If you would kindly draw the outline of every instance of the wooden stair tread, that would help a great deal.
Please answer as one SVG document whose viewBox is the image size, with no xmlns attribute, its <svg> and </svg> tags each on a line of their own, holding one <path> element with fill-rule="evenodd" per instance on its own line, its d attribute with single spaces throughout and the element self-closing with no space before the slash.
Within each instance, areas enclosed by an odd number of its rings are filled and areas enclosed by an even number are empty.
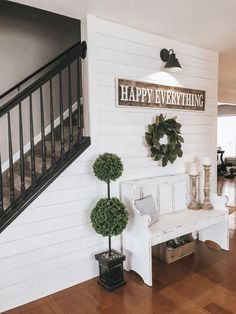
<svg viewBox="0 0 236 314">
<path fill-rule="evenodd" d="M 61 142 L 57 140 L 55 140 L 55 155 L 56 159 L 60 158 L 61 152 Z M 47 158 L 51 158 L 52 153 L 51 146 L 51 141 L 47 141 L 45 142 L 46 150 L 46 156 Z M 36 146 L 35 149 L 35 155 L 39 157 L 41 157 L 42 153 L 41 146 Z M 66 142 L 64 142 L 64 150 L 67 151 L 69 150 L 69 144 L 66 140 Z"/>
<path fill-rule="evenodd" d="M 10 204 L 10 188 L 8 184 L 8 186 L 4 185 L 3 188 L 3 200 L 4 208 L 6 209 Z M 19 191 L 15 189 L 14 191 L 15 199 L 16 199 L 20 196 L 20 192 Z"/>
<path fill-rule="evenodd" d="M 55 155 L 56 159 L 60 158 L 61 156 L 61 141 L 60 128 L 56 128 L 55 131 Z M 51 157 L 52 153 L 51 136 L 52 135 L 47 135 L 45 142 L 46 150 L 46 155 L 47 157 Z M 64 127 L 64 148 L 65 152 L 69 151 L 69 129 L 68 127 Z M 76 144 L 78 139 L 78 130 L 76 126 L 73 126 L 73 143 L 72 145 Z M 42 151 L 41 142 L 35 145 L 35 154 L 40 156 L 42 155 Z"/>
<path fill-rule="evenodd" d="M 73 126 L 72 128 L 73 138 L 73 142 L 76 141 L 77 141 L 78 133 L 78 128 L 77 126 Z M 65 126 L 64 127 L 64 141 L 68 142 L 69 140 L 69 127 Z M 59 140 L 61 139 L 60 128 L 59 129 L 55 129 L 55 137 L 58 141 Z"/>
<path fill-rule="evenodd" d="M 72 117 L 72 125 L 75 126 L 77 125 L 77 110 L 75 110 L 74 112 L 73 110 Z M 67 117 L 64 121 L 64 126 L 69 126 L 69 117 Z"/>
<path fill-rule="evenodd" d="M 35 171 L 40 175 L 42 172 L 42 159 L 41 155 L 42 154 L 38 155 L 39 154 L 35 155 Z M 51 159 L 50 157 L 46 157 L 46 167 L 48 170 L 51 166 Z M 27 160 L 28 164 L 27 165 L 27 170 L 28 168 L 31 172 L 31 156 L 29 156 L 31 155 L 27 156 Z"/>
<path fill-rule="evenodd" d="M 21 178 L 20 174 L 16 173 L 14 176 L 14 180 L 15 188 L 16 190 L 21 191 Z M 31 185 L 31 178 L 30 174 L 26 175 L 25 173 L 25 179 L 24 177 L 25 183 L 25 189 L 29 188 Z M 26 171 L 29 172 L 29 171 L 30 170 Z"/>
</svg>

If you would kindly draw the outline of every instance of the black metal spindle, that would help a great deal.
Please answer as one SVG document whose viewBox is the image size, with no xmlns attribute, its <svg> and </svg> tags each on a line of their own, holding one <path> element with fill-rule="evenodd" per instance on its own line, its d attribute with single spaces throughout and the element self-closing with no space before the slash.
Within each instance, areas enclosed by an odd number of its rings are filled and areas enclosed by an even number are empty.
<svg viewBox="0 0 236 314">
<path fill-rule="evenodd" d="M 69 115 L 69 148 L 71 149 L 73 145 L 73 133 L 72 116 L 72 96 L 71 79 L 71 68 L 69 63 L 68 68 L 68 97 Z"/>
<path fill-rule="evenodd" d="M 15 201 L 14 181 L 14 177 L 13 160 L 12 141 L 11 128 L 11 123 L 10 112 L 9 110 L 7 114 L 8 124 L 8 141 L 9 159 L 9 178 L 10 196 L 10 201 L 11 205 L 14 205 Z"/>
<path fill-rule="evenodd" d="M 62 85 L 62 79 L 61 72 L 59 72 L 59 87 L 60 103 L 60 129 L 61 145 L 61 157 L 64 157 L 65 152 L 64 145 L 64 128 L 63 111 L 63 102 Z"/>
<path fill-rule="evenodd" d="M 81 57 L 77 58 L 77 117 L 78 135 L 78 142 L 80 142 L 82 137 L 82 133 L 81 116 L 81 102 L 82 92 L 81 85 L 82 87 L 80 80 L 81 82 L 81 76 L 80 78 L 81 72 Z"/>
<path fill-rule="evenodd" d="M 83 100 L 82 83 L 82 60 L 80 56 L 79 60 L 80 58 L 80 81 L 79 79 L 80 83 L 80 118 L 81 134 L 81 139 L 84 135 L 84 124 L 83 109 L 84 111 L 83 104 Z"/>
<path fill-rule="evenodd" d="M 51 157 L 52 165 L 54 164 L 56 159 L 55 154 L 55 138 L 54 121 L 54 109 L 53 102 L 52 79 L 50 79 L 50 112 L 51 130 Z"/>
<path fill-rule="evenodd" d="M 31 150 L 30 148 L 31 156 L 31 176 L 32 184 L 36 183 L 35 182 L 36 177 L 35 168 L 35 156 L 34 139 L 34 134 L 33 117 L 32 99 L 32 94 L 30 94 L 29 99 L 30 123 L 30 144 Z"/>
<path fill-rule="evenodd" d="M 3 196 L 3 184 L 2 173 L 1 158 L 1 153 L 0 156 L 0 217 L 4 215 L 4 211 Z"/>
<path fill-rule="evenodd" d="M 19 133 L 20 151 L 20 171 L 21 189 L 21 193 L 24 193 L 25 191 L 25 174 L 24 157 L 24 152 L 23 137 L 23 133 L 22 116 L 22 110 L 21 101 L 19 104 Z"/>
<path fill-rule="evenodd" d="M 41 121 L 41 142 L 42 160 L 42 172 L 43 174 L 46 170 L 46 151 L 45 134 L 45 130 L 44 113 L 43 96 L 42 86 L 40 86 L 40 103 Z"/>
</svg>

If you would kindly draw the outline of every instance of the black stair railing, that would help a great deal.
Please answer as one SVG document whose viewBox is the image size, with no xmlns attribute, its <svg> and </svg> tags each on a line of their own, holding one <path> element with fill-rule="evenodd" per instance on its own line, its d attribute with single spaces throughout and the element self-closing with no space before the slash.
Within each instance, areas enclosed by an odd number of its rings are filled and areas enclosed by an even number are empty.
<svg viewBox="0 0 236 314">
<path fill-rule="evenodd" d="M 15 96 L 0 107 L 0 128 L 1 132 L 0 147 L 0 232 L 2 232 L 63 170 L 90 145 L 90 138 L 84 136 L 83 131 L 82 69 L 81 59 L 85 59 L 87 46 L 85 42 L 79 42 L 59 56 L 2 95 L 0 99 L 5 97 L 33 78 L 41 72 L 41 76 L 36 78 L 34 82 L 26 87 Z"/>
</svg>

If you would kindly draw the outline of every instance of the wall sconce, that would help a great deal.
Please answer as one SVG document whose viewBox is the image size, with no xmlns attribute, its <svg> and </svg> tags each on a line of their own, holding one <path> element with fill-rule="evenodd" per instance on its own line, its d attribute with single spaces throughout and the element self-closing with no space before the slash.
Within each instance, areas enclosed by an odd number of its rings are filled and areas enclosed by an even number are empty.
<svg viewBox="0 0 236 314">
<path fill-rule="evenodd" d="M 163 62 L 166 62 L 164 69 L 169 72 L 178 72 L 182 70 L 182 68 L 175 54 L 173 49 L 168 50 L 164 48 L 160 52 L 160 57 Z"/>
</svg>

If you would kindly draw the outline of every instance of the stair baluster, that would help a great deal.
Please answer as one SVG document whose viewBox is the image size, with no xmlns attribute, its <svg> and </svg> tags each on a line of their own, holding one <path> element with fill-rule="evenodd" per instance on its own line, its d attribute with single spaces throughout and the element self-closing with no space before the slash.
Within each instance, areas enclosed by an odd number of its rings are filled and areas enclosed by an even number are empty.
<svg viewBox="0 0 236 314">
<path fill-rule="evenodd" d="M 59 87 L 60 103 L 60 129 L 61 145 L 61 157 L 63 158 L 65 154 L 64 143 L 64 127 L 63 110 L 63 103 L 62 86 L 62 76 L 60 71 L 59 74 Z"/>
<path fill-rule="evenodd" d="M 3 216 L 4 215 L 4 211 L 3 198 L 3 184 L 2 173 L 1 158 L 1 153 L 0 155 L 0 216 Z"/>
<path fill-rule="evenodd" d="M 81 98 L 82 94 L 80 81 L 79 76 L 81 73 L 81 57 L 77 58 L 77 117 L 78 135 L 78 142 L 80 142 L 82 137 L 81 119 Z"/>
<path fill-rule="evenodd" d="M 24 152 L 23 135 L 22 117 L 22 109 L 21 102 L 19 102 L 19 133 L 20 151 L 20 171 L 21 189 L 21 193 L 24 193 L 25 191 L 25 173 L 24 156 Z"/>
<path fill-rule="evenodd" d="M 44 114 L 43 96 L 42 86 L 40 86 L 40 104 L 41 122 L 41 140 L 42 158 L 42 173 L 45 173 L 47 169 L 46 166 L 46 150 L 45 135 L 45 131 Z"/>
<path fill-rule="evenodd" d="M 32 184 L 36 183 L 35 182 L 36 177 L 35 168 L 35 156 L 34 139 L 34 134 L 33 117 L 32 100 L 32 94 L 30 94 L 29 98 L 29 102 L 30 120 L 30 146 L 31 164 L 31 176 Z"/>
<path fill-rule="evenodd" d="M 84 125 L 83 108 L 83 102 L 82 85 L 82 77 L 79 77 L 80 93 L 80 124 L 81 134 L 81 138 L 83 138 L 84 134 Z M 82 75 L 82 61 L 81 57 L 79 57 L 80 63 L 80 71 L 79 75 Z"/>
<path fill-rule="evenodd" d="M 10 201 L 11 205 L 14 205 L 15 201 L 15 197 L 14 182 L 14 177 L 13 160 L 12 143 L 11 126 L 10 110 L 7 114 L 8 124 L 8 141 L 9 159 L 9 178 L 10 196 Z"/>
<path fill-rule="evenodd" d="M 55 138 L 54 121 L 54 113 L 53 96 L 52 79 L 50 79 L 50 114 L 51 132 L 51 162 L 53 166 L 56 160 L 55 153 Z"/>
<path fill-rule="evenodd" d="M 71 79 L 71 68 L 69 63 L 68 68 L 68 97 L 69 115 L 69 149 L 71 149 L 73 145 L 73 134 L 72 117 L 72 96 Z"/>
</svg>

